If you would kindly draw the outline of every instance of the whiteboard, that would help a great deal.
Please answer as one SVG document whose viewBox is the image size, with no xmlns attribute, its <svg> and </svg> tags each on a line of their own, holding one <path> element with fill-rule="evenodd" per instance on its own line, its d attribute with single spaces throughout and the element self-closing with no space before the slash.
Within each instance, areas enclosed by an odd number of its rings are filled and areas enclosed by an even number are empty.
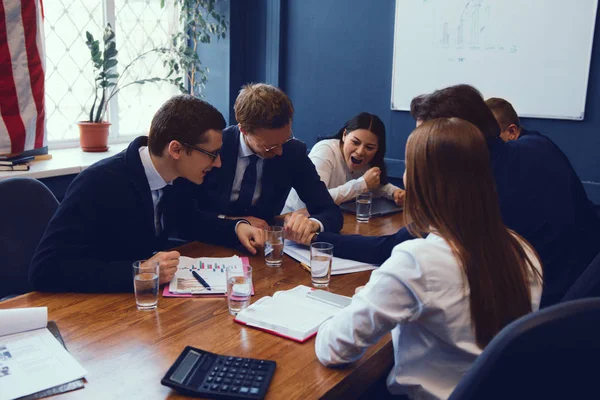
<svg viewBox="0 0 600 400">
<path fill-rule="evenodd" d="M 396 7 L 392 85 L 392 110 L 409 110 L 411 98 L 459 83 L 468 83 L 480 90 L 485 98 L 500 97 L 510 101 L 520 116 L 583 120 L 598 0 L 396 0 Z"/>
</svg>

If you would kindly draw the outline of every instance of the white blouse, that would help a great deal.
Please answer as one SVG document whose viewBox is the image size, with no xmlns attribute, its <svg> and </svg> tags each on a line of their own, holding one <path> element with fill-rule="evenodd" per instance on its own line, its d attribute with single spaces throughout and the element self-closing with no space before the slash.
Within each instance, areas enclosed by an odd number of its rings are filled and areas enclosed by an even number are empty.
<svg viewBox="0 0 600 400">
<path fill-rule="evenodd" d="M 309 157 L 314 164 L 321 179 L 329 190 L 329 192 L 336 204 L 340 204 L 355 198 L 361 193 L 368 191 L 367 185 L 362 176 L 371 166 L 367 166 L 359 171 L 351 171 L 344 160 L 343 153 L 340 147 L 339 139 L 328 139 L 317 142 L 310 152 Z M 282 214 L 307 207 L 299 197 L 296 191 L 292 189 L 287 199 Z M 372 192 L 376 196 L 382 196 L 393 200 L 393 193 L 399 188 L 389 183 L 378 188 Z"/>
<path fill-rule="evenodd" d="M 476 343 L 471 321 L 468 284 L 464 284 L 462 271 L 447 242 L 439 236 L 431 234 L 425 239 L 416 239 L 404 242 L 395 247 L 389 259 L 379 268 L 374 270 L 365 288 L 353 296 L 351 304 L 320 327 L 315 344 L 316 355 L 325 366 L 350 363 L 360 358 L 368 347 L 376 343 L 391 330 L 394 350 L 395 364 L 387 379 L 388 390 L 395 394 L 407 394 L 414 399 L 446 399 L 482 351 Z M 530 274 L 532 309 L 538 310 L 542 289 L 541 282 Z M 527 247 L 526 252 L 538 271 L 542 272 L 541 267 L 531 249 Z"/>
</svg>

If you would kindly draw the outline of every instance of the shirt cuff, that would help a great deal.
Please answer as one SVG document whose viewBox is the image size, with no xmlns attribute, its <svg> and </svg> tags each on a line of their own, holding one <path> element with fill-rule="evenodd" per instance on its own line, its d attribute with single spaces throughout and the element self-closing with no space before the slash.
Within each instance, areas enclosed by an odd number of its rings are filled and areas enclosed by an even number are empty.
<svg viewBox="0 0 600 400">
<path fill-rule="evenodd" d="M 365 180 L 363 176 L 360 177 L 356 179 L 356 180 L 359 186 L 362 191 L 368 191 L 368 187 Z"/>
<path fill-rule="evenodd" d="M 245 223 L 251 225 L 250 222 L 244 219 L 239 219 L 241 220 L 238 220 L 235 226 L 234 230 L 237 232 L 237 228 L 240 223 Z"/>
<path fill-rule="evenodd" d="M 314 218 L 310 218 L 308 219 L 316 222 L 319 224 L 319 228 L 318 232 L 324 232 L 324 227 L 322 223 L 318 220 Z"/>
</svg>

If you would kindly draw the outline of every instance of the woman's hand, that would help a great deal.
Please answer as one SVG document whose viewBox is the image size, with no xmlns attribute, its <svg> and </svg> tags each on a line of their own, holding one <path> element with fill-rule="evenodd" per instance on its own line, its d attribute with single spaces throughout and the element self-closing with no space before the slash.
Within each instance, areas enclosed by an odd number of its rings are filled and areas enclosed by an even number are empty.
<svg viewBox="0 0 600 400">
<path fill-rule="evenodd" d="M 401 206 L 403 205 L 405 196 L 405 191 L 401 189 L 398 189 L 393 192 L 393 198 L 396 205 Z"/>
<path fill-rule="evenodd" d="M 363 176 L 363 180 L 364 179 L 368 189 L 371 190 L 378 188 L 380 185 L 380 179 L 381 171 L 379 167 L 373 167 L 368 170 L 367 170 Z"/>
</svg>

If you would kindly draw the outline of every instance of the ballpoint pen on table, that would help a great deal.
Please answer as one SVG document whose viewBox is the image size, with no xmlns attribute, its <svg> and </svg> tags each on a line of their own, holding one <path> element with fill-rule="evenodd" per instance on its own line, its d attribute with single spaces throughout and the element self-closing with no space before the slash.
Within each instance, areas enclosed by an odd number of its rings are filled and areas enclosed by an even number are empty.
<svg viewBox="0 0 600 400">
<path fill-rule="evenodd" d="M 196 271 L 192 271 L 192 275 L 198 280 L 198 282 L 208 290 L 212 290 L 210 286 L 208 284 Z"/>
</svg>

